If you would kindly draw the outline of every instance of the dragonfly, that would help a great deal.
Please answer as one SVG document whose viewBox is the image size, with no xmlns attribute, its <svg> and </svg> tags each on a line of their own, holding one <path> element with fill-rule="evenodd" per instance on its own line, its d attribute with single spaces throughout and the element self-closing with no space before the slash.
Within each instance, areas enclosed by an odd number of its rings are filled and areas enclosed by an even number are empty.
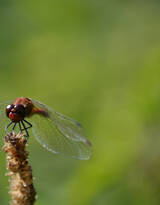
<svg viewBox="0 0 160 205">
<path fill-rule="evenodd" d="M 0 128 L 4 127 L 5 132 L 9 132 L 13 131 L 18 132 L 23 132 L 28 139 L 29 137 L 29 130 L 32 129 L 32 132 L 37 141 L 45 148 L 55 154 L 59 153 L 71 156 L 71 157 L 83 160 L 87 160 L 91 157 L 92 151 L 92 147 L 90 142 L 85 136 L 83 127 L 80 123 L 68 117 L 57 112 L 48 106 L 36 100 L 30 98 L 24 97 L 18 97 L 17 99 L 6 102 L 0 104 Z"/>
</svg>

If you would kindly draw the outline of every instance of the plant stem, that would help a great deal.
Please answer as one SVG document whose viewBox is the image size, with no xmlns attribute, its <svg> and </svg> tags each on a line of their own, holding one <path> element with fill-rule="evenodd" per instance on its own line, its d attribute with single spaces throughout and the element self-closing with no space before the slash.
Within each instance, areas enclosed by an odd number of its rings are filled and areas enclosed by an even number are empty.
<svg viewBox="0 0 160 205">
<path fill-rule="evenodd" d="M 12 198 L 11 205 L 33 205 L 36 199 L 36 192 L 33 183 L 32 169 L 28 162 L 28 154 L 29 154 L 26 150 L 27 141 L 23 134 L 17 134 L 17 136 L 14 132 L 10 132 L 12 133 L 6 135 L 4 138 L 4 143 L 5 143 L 3 148 L 4 152 L 6 152 L 7 156 L 6 157 L 6 166 L 8 171 L 9 172 L 5 175 L 10 176 L 9 183 L 10 181 L 10 190 L 9 192 Z"/>
</svg>

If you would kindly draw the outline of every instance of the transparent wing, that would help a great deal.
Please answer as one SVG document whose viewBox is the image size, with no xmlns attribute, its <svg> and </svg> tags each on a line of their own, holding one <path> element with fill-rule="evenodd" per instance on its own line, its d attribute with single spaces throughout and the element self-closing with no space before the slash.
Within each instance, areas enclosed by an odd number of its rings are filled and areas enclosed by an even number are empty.
<svg viewBox="0 0 160 205">
<path fill-rule="evenodd" d="M 48 117 L 41 116 L 37 114 L 33 115 L 30 119 L 31 123 L 32 121 L 33 126 L 32 130 L 35 137 L 40 144 L 47 149 L 52 152 L 57 153 L 62 153 L 66 155 L 69 155 L 75 158 L 82 159 L 86 160 L 90 158 L 92 150 L 91 149 L 91 144 L 84 136 L 84 132 L 82 126 L 77 122 L 57 112 L 45 105 L 40 102 L 33 100 L 32 100 L 34 104 L 36 107 L 44 110 L 48 113 Z"/>
<path fill-rule="evenodd" d="M 11 100 L 6 102 L 0 103 L 0 134 L 3 138 L 5 136 L 6 132 L 5 128 L 6 128 L 7 125 L 11 122 L 9 118 L 6 116 L 5 110 L 7 106 L 7 105 L 12 104 L 13 104 L 13 102 L 15 101 Z"/>
</svg>

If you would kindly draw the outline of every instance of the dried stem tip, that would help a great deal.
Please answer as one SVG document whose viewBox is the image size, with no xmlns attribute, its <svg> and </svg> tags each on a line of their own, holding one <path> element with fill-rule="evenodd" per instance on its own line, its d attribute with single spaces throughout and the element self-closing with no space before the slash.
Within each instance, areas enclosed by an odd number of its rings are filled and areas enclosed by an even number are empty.
<svg viewBox="0 0 160 205">
<path fill-rule="evenodd" d="M 6 158 L 7 164 L 7 169 L 8 171 L 7 176 L 10 176 L 10 181 L 9 179 L 10 185 L 10 193 L 12 198 L 11 205 L 33 205 L 35 201 L 36 193 L 36 192 L 33 185 L 33 179 L 31 166 L 28 163 L 28 153 L 25 148 L 27 143 L 27 141 L 23 136 L 23 134 L 20 134 L 16 135 L 16 134 L 12 132 L 12 133 L 6 135 L 4 139 L 5 144 L 3 148 L 4 152 L 8 153 Z"/>
</svg>

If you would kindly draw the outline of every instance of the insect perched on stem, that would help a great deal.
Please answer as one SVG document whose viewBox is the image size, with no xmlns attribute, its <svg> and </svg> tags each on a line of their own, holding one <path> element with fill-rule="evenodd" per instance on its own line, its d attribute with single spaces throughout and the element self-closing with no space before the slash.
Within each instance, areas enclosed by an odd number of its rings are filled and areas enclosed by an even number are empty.
<svg viewBox="0 0 160 205">
<path fill-rule="evenodd" d="M 33 134 L 39 143 L 44 147 L 50 151 L 54 153 L 61 153 L 72 156 L 72 157 L 85 160 L 90 158 L 92 150 L 91 149 L 91 143 L 85 138 L 82 126 L 78 122 L 55 111 L 54 110 L 38 101 L 28 98 L 22 97 L 18 97 L 15 101 L 11 101 L 0 104 L 0 128 L 4 125 L 6 126 L 6 130 L 7 132 L 15 130 L 17 131 L 24 132 L 27 137 L 29 137 L 29 129 L 32 128 Z M 10 122 L 7 122 L 8 120 L 9 118 Z"/>
</svg>

